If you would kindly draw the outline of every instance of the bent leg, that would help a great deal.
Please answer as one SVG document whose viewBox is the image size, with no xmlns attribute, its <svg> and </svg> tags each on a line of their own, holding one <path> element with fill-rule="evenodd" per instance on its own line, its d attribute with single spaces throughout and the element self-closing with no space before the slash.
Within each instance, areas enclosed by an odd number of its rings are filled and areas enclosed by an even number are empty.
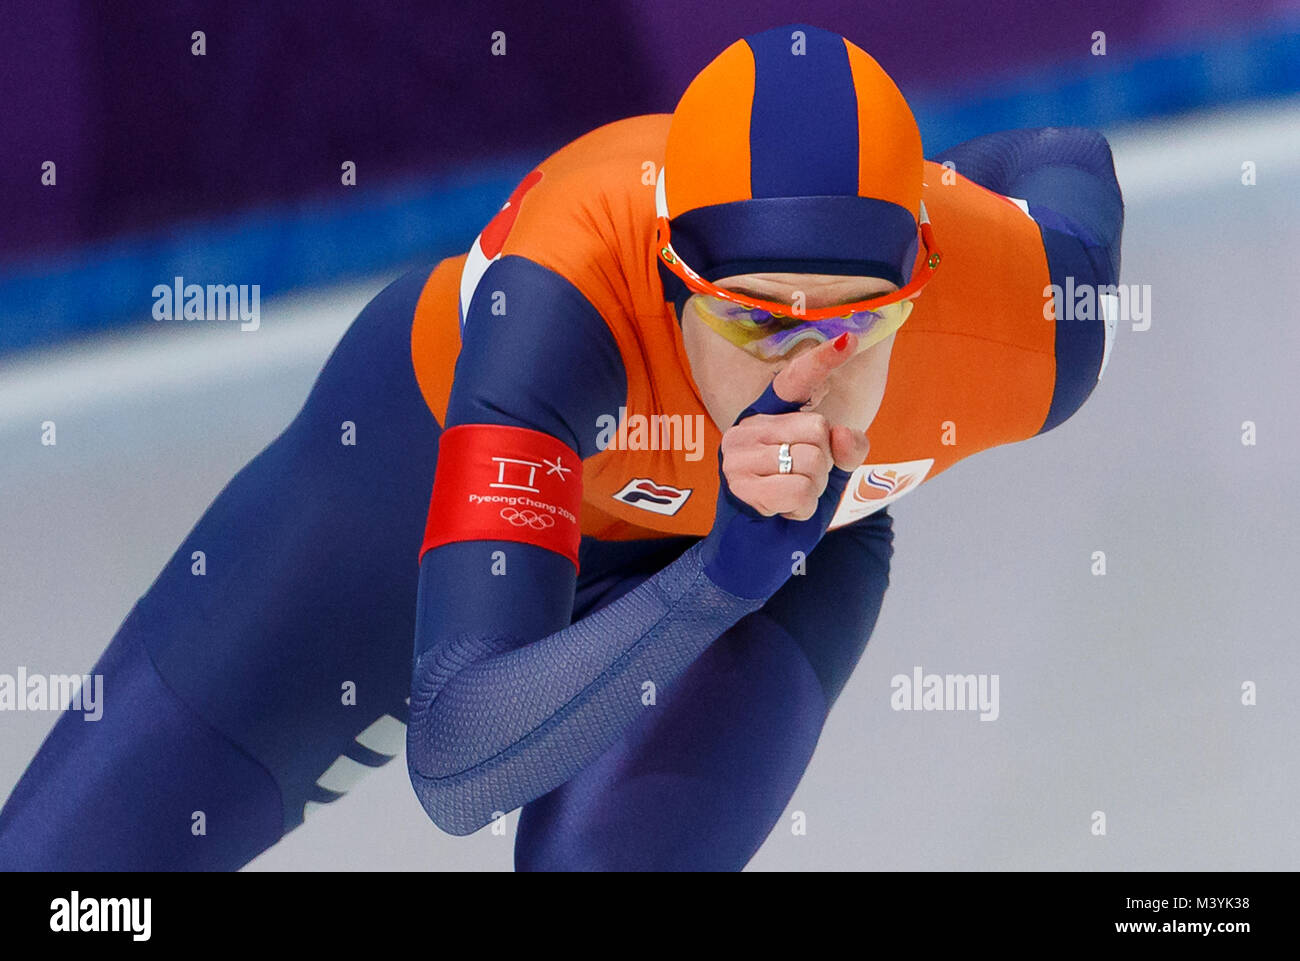
<svg viewBox="0 0 1300 961">
<path fill-rule="evenodd" d="M 887 584 L 893 520 L 883 510 L 856 527 L 828 536 L 808 558 L 809 577 L 818 576 L 817 592 L 847 598 L 839 604 L 808 604 L 812 582 L 795 577 L 760 611 L 743 619 L 709 648 L 670 691 L 658 691 L 656 705 L 645 707 L 646 719 L 592 765 L 558 789 L 523 807 L 514 856 L 517 870 L 739 870 L 747 864 L 781 816 L 810 761 L 829 709 L 858 661 L 876 620 Z M 629 577 L 622 590 L 629 590 L 647 575 Z"/>
<path fill-rule="evenodd" d="M 427 269 L 394 281 L 365 308 L 337 346 L 292 425 L 230 481 L 126 619 L 95 669 L 104 674 L 104 717 L 90 723 L 71 713 L 62 716 L 0 813 L 0 867 L 11 869 L 233 869 L 243 864 L 301 822 L 308 804 L 334 801 L 365 770 L 400 754 L 412 648 L 418 554 L 440 432 L 416 385 L 410 354 L 411 321 Z M 345 420 L 355 425 L 355 446 L 341 443 Z M 191 556 L 203 551 L 207 573 L 196 577 Z M 200 811 L 207 834 L 193 833 Z"/>
<path fill-rule="evenodd" d="M 280 792 L 270 772 L 179 700 L 160 678 L 142 643 L 141 633 L 130 616 L 91 672 L 105 677 L 106 705 L 100 720 L 85 720 L 79 712 L 67 711 L 60 718 L 0 813 L 0 870 L 234 870 L 277 841 L 283 832 Z"/>
</svg>

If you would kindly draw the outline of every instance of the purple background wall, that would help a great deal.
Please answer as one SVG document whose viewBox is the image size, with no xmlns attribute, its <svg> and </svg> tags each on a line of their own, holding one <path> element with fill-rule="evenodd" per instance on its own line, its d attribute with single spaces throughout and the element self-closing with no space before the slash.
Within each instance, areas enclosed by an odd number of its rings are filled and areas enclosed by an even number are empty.
<svg viewBox="0 0 1300 961">
<path fill-rule="evenodd" d="M 584 132 L 593 118 L 615 118 L 628 106 L 643 111 L 655 100 L 640 64 L 629 18 L 617 5 L 564 5 L 569 11 L 538 17 L 536 3 L 514 1 L 501 4 L 401 3 L 226 4 L 190 2 L 81 3 L 74 0 L 27 0 L 11 7 L 12 29 L 0 30 L 0 100 L 10 115 L 4 124 L 12 155 L 0 171 L 9 214 L 0 229 L 0 255 L 35 253 L 184 216 L 228 212 L 232 207 L 337 188 L 342 160 L 356 160 L 361 187 L 407 172 L 451 167 L 539 142 L 559 142 Z M 55 192 L 39 186 L 38 167 L 47 158 L 58 162 L 59 188 Z M 489 35 L 495 28 L 507 31 L 507 57 L 489 57 Z M 195 29 L 206 32 L 206 56 L 192 56 L 190 36 Z"/>
<path fill-rule="evenodd" d="M 84 0 L 10 0 L 0 12 L 0 97 L 4 151 L 0 185 L 0 350 L 23 342 L 15 327 L 46 325 L 28 340 L 75 327 L 88 312 L 87 283 L 105 292 L 95 312 L 105 323 L 136 308 L 111 296 L 178 268 L 201 239 L 177 240 L 178 234 L 243 211 L 296 219 L 296 241 L 266 230 L 254 259 L 227 243 L 218 259 L 227 270 L 248 259 L 268 287 L 299 285 L 347 271 L 346 244 L 354 246 L 358 270 L 434 250 L 434 241 L 385 242 L 410 224 L 372 216 L 366 226 L 333 224 L 339 239 L 312 245 L 305 204 L 352 212 L 417 205 L 393 199 L 392 185 L 418 185 L 524 158 L 525 165 L 596 125 L 641 112 L 670 111 L 692 75 L 727 44 L 756 30 L 800 20 L 840 31 L 876 56 L 914 102 L 930 151 L 987 128 L 1045 122 L 1105 123 L 1252 94 L 1300 89 L 1300 41 L 1259 52 L 1232 39 L 1300 14 L 1300 0 L 1255 0 L 1251 2 L 1092 0 L 1087 5 L 1026 0 L 922 0 L 906 5 L 858 0 L 717 4 L 625 1 L 553 5 L 521 0 L 474 3 L 424 2 L 270 4 L 153 0 L 109 4 Z M 442 243 L 458 243 L 504 199 L 512 173 L 485 185 L 483 198 L 463 210 L 427 196 L 428 210 L 448 210 Z M 1094 77 L 1142 62 L 1147 72 L 1118 95 L 1113 84 L 1091 100 L 1058 81 Z M 358 163 L 358 187 L 340 191 L 340 163 Z M 1093 30 L 1107 32 L 1108 56 L 1088 55 Z M 58 187 L 40 185 L 40 164 L 57 162 Z M 507 36 L 507 56 L 489 55 L 494 29 Z M 206 32 L 206 57 L 190 55 L 193 30 Z M 1159 59 L 1179 46 L 1196 51 L 1193 62 Z M 152 269 L 150 244 L 171 243 Z M 230 229 L 242 238 L 255 232 L 244 224 Z M 1251 74 L 1262 55 L 1265 75 Z M 1220 70 L 1219 49 L 1232 61 Z"/>
</svg>

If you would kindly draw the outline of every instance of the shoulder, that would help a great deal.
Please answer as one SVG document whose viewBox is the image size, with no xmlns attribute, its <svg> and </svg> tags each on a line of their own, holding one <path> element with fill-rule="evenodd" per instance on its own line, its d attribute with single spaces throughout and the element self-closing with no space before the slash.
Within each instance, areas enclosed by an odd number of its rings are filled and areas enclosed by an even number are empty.
<svg viewBox="0 0 1300 961">
<path fill-rule="evenodd" d="M 522 255 L 541 262 L 562 262 L 570 251 L 590 254 L 633 225 L 626 216 L 642 207 L 653 220 L 655 179 L 662 156 L 669 115 L 647 115 L 617 121 L 595 129 L 552 154 L 525 177 L 508 237 L 502 237 L 502 253 Z"/>
<path fill-rule="evenodd" d="M 655 179 L 663 158 L 669 114 L 632 117 L 597 128 L 548 157 L 524 178 L 529 187 L 520 199 L 508 235 L 501 238 L 500 253 L 527 258 L 566 278 L 606 316 L 643 312 L 652 286 L 647 268 L 653 240 Z"/>
<path fill-rule="evenodd" d="M 620 349 L 599 310 L 565 277 L 529 259 L 511 255 L 494 260 L 484 272 L 464 320 L 447 415 L 447 424 L 474 422 L 534 427 L 556 436 L 585 457 L 596 452 L 589 427 L 599 414 L 621 403 L 627 391 L 627 373 Z"/>
</svg>

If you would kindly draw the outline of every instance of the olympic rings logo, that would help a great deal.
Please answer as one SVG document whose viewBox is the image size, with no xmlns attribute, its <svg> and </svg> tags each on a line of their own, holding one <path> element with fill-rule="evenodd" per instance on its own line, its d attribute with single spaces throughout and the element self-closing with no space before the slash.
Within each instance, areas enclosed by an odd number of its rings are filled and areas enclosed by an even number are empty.
<svg viewBox="0 0 1300 961">
<path fill-rule="evenodd" d="M 540 515 L 531 510 L 520 511 L 512 507 L 503 507 L 499 513 L 502 518 L 515 526 L 526 526 L 535 530 L 542 530 L 552 527 L 555 523 L 554 518 L 548 515 Z"/>
</svg>

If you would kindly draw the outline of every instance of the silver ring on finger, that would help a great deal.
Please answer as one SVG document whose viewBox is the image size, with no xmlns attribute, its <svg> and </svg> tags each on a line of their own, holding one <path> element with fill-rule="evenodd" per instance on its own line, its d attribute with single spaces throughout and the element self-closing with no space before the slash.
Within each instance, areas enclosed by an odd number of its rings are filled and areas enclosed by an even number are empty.
<svg viewBox="0 0 1300 961">
<path fill-rule="evenodd" d="M 790 443 L 781 443 L 778 449 L 778 472 L 781 474 L 788 474 L 792 472 L 793 468 L 793 459 L 790 453 Z"/>
</svg>

